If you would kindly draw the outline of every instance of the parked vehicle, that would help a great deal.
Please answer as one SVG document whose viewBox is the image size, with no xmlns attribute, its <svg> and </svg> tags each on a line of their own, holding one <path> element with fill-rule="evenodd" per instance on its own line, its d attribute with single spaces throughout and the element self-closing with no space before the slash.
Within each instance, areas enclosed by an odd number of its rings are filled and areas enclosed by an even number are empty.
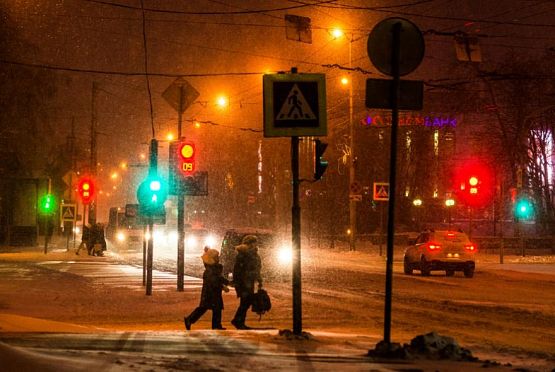
<svg viewBox="0 0 555 372">
<path fill-rule="evenodd" d="M 253 235 L 257 237 L 258 252 L 262 261 L 262 273 L 263 277 L 288 275 L 291 271 L 292 253 L 291 244 L 279 238 L 277 234 L 271 230 L 246 228 L 240 229 L 228 229 L 223 236 L 220 253 L 220 259 L 224 269 L 224 276 L 232 273 L 236 255 L 235 247 L 241 244 L 244 237 L 248 235 Z"/>
<path fill-rule="evenodd" d="M 429 276 L 432 271 L 440 270 L 445 271 L 447 276 L 453 276 L 456 271 L 463 271 L 465 277 L 469 278 L 473 277 L 475 269 L 475 255 L 477 251 L 476 245 L 470 241 L 467 235 L 463 232 L 442 230 L 437 231 L 431 230 L 427 230 L 419 234 L 414 243 L 408 246 L 404 254 L 404 274 L 411 275 L 415 269 L 420 271 L 422 276 Z"/>
</svg>

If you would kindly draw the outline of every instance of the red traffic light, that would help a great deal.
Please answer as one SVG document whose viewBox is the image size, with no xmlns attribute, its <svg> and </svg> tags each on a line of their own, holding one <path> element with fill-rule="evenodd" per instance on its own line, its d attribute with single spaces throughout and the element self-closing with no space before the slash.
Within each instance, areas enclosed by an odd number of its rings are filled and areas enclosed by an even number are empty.
<svg viewBox="0 0 555 372">
<path fill-rule="evenodd" d="M 83 204 L 88 204 L 93 200 L 94 194 L 94 184 L 92 180 L 86 177 L 84 177 L 79 180 L 78 187 L 78 194 Z"/>
<path fill-rule="evenodd" d="M 489 168 L 483 163 L 473 160 L 474 161 L 469 161 L 459 166 L 455 173 L 454 188 L 456 191 L 457 196 L 461 203 L 474 207 L 482 207 L 488 204 L 492 199 L 494 188 L 493 176 Z"/>
<path fill-rule="evenodd" d="M 196 156 L 196 151 L 194 143 L 190 142 L 180 142 L 177 147 L 177 166 L 181 172 L 187 175 L 193 174 L 196 170 L 195 158 Z"/>
</svg>

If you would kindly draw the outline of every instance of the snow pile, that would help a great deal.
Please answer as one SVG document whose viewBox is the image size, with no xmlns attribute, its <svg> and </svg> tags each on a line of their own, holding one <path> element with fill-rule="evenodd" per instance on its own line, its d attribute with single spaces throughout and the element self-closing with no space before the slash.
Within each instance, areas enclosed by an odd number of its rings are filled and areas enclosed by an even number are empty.
<svg viewBox="0 0 555 372">
<path fill-rule="evenodd" d="M 302 331 L 300 335 L 295 334 L 293 331 L 286 329 L 282 329 L 284 330 L 279 330 L 279 336 L 283 337 L 287 340 L 312 340 L 314 339 L 312 335 L 312 334 Z"/>
<path fill-rule="evenodd" d="M 368 352 L 368 356 L 377 358 L 410 359 L 452 360 L 455 361 L 479 361 L 472 354 L 470 350 L 460 347 L 456 341 L 452 338 L 447 336 L 442 336 L 433 331 L 427 334 L 417 336 L 411 340 L 410 344 L 405 344 L 402 346 L 398 343 L 388 343 L 381 341 L 376 345 L 375 349 Z"/>
</svg>

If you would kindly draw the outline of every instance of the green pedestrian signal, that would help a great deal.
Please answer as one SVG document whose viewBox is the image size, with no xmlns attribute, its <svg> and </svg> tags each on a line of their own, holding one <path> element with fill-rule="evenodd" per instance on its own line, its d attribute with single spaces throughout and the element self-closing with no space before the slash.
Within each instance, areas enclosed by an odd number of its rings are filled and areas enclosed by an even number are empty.
<svg viewBox="0 0 555 372">
<path fill-rule="evenodd" d="M 137 196 L 139 203 L 139 212 L 144 215 L 151 216 L 165 214 L 164 203 L 166 201 L 168 194 L 167 184 L 164 180 L 157 176 L 150 176 L 140 184 L 137 192 Z"/>
<path fill-rule="evenodd" d="M 39 212 L 46 215 L 48 214 L 52 214 L 55 212 L 56 208 L 56 202 L 55 197 L 51 194 L 47 194 L 43 196 L 42 196 L 39 201 Z"/>
<path fill-rule="evenodd" d="M 529 199 L 525 198 L 521 198 L 519 199 L 518 199 L 515 205 L 515 216 L 519 219 L 524 219 L 522 220 L 531 219 L 534 215 L 534 208 L 532 203 Z"/>
</svg>

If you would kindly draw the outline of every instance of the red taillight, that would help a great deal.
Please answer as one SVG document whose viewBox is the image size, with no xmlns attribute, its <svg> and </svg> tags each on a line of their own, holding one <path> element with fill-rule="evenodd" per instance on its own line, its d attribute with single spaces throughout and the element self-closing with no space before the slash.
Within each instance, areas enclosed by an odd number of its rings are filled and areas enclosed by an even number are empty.
<svg viewBox="0 0 555 372">
<path fill-rule="evenodd" d="M 428 245 L 428 249 L 431 251 L 436 251 L 440 249 L 441 249 L 441 245 L 437 243 L 429 243 Z"/>
<path fill-rule="evenodd" d="M 465 247 L 466 250 L 471 252 L 475 252 L 476 250 L 476 246 L 474 244 L 470 243 L 471 244 L 466 244 Z"/>
</svg>

